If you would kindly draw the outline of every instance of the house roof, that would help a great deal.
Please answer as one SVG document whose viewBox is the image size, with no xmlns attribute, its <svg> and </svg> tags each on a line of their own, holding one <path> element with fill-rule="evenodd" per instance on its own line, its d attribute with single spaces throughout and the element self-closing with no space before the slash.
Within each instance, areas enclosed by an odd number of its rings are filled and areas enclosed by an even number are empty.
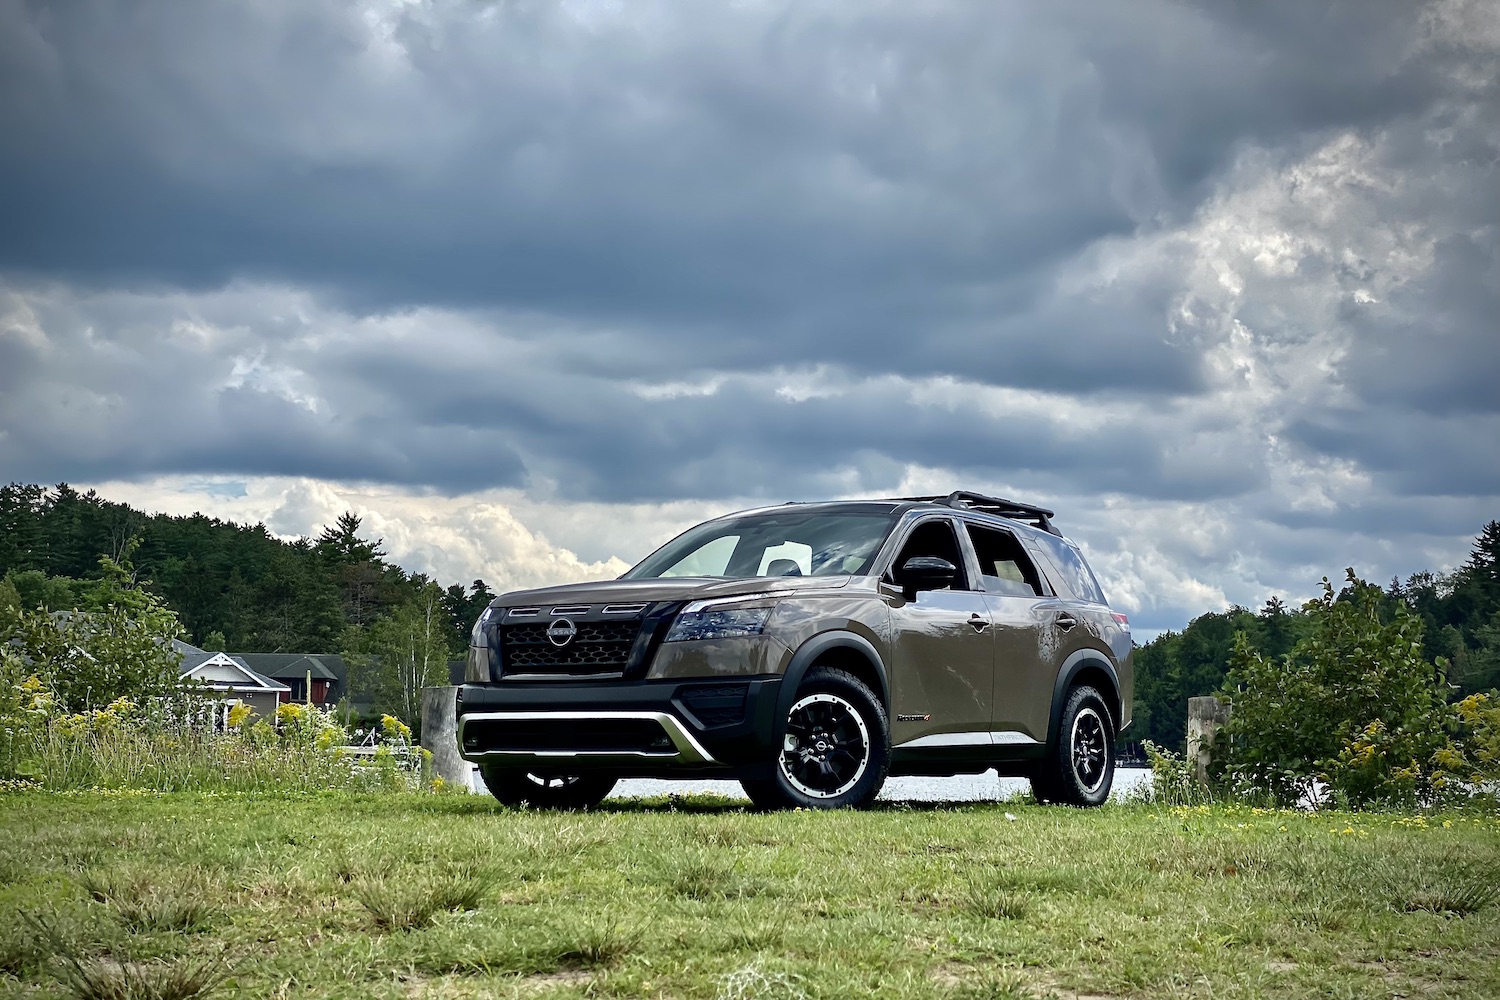
<svg viewBox="0 0 1500 1000">
<path fill-rule="evenodd" d="M 242 691 L 271 691 L 279 693 L 291 691 L 289 687 L 254 670 L 241 658 L 221 652 L 213 653 L 201 652 L 185 656 L 181 668 L 184 677 L 200 680 L 216 690 Z"/>
<path fill-rule="evenodd" d="M 341 656 L 326 654 L 286 653 L 242 653 L 237 656 L 250 667 L 270 677 L 288 679 L 303 679 L 310 671 L 314 679 L 339 681 L 348 673 Z"/>
</svg>

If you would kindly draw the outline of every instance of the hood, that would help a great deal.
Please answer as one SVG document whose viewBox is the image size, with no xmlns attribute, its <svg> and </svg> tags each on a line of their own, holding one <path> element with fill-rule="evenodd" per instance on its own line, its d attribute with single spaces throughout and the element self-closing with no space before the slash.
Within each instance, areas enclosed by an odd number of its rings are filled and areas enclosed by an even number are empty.
<svg viewBox="0 0 1500 1000">
<path fill-rule="evenodd" d="M 512 592 L 500 595 L 491 602 L 491 607 L 508 607 L 553 604 L 631 603 L 680 600 L 685 601 L 789 591 L 840 589 L 848 585 L 852 577 L 846 575 L 803 577 L 761 577 L 742 579 L 728 579 L 713 577 L 685 577 L 631 580 L 617 580 L 565 585 Z"/>
</svg>

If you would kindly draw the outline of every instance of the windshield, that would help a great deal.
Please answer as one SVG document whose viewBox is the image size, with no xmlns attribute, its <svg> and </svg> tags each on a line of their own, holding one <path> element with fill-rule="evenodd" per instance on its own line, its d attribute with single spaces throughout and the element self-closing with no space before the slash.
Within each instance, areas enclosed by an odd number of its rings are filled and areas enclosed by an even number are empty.
<svg viewBox="0 0 1500 1000">
<path fill-rule="evenodd" d="M 625 574 L 624 579 L 700 576 L 735 578 L 790 576 L 858 575 L 866 573 L 896 519 L 889 513 L 779 511 L 770 513 L 709 522 L 692 529 L 663 546 Z"/>
</svg>

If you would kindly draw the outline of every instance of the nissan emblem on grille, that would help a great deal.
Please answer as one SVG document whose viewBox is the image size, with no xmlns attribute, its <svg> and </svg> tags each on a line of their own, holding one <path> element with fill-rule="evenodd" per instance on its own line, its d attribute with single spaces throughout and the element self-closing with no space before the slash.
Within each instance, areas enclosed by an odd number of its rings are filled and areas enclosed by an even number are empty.
<svg viewBox="0 0 1500 1000">
<path fill-rule="evenodd" d="M 560 618 L 550 624 L 546 630 L 546 636 L 551 643 L 559 648 L 565 646 L 573 640 L 578 632 L 578 628 L 570 619 Z"/>
</svg>

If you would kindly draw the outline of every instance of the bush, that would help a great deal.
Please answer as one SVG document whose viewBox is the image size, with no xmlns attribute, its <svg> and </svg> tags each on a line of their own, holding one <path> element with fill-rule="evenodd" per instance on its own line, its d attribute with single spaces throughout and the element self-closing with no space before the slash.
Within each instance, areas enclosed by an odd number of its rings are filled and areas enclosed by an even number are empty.
<svg viewBox="0 0 1500 1000">
<path fill-rule="evenodd" d="M 1159 746 L 1149 740 L 1143 740 L 1141 746 L 1149 762 L 1151 770 L 1150 801 L 1164 805 L 1175 806 L 1206 804 L 1214 800 L 1211 790 L 1198 781 L 1192 763 L 1182 756 Z"/>
<path fill-rule="evenodd" d="M 1216 771 L 1237 791 L 1266 793 L 1282 804 L 1331 801 L 1351 807 L 1390 806 L 1407 808 L 1430 805 L 1468 794 L 1474 769 L 1463 747 L 1452 740 L 1463 719 L 1446 699 L 1442 659 L 1435 666 L 1423 656 L 1421 620 L 1399 603 L 1390 621 L 1380 620 L 1379 589 L 1359 581 L 1350 569 L 1348 598 L 1338 597 L 1325 577 L 1322 596 L 1303 606 L 1311 632 L 1281 659 L 1267 658 L 1251 648 L 1243 633 L 1237 636 L 1227 681 L 1234 711 L 1220 733 L 1215 753 Z"/>
</svg>

